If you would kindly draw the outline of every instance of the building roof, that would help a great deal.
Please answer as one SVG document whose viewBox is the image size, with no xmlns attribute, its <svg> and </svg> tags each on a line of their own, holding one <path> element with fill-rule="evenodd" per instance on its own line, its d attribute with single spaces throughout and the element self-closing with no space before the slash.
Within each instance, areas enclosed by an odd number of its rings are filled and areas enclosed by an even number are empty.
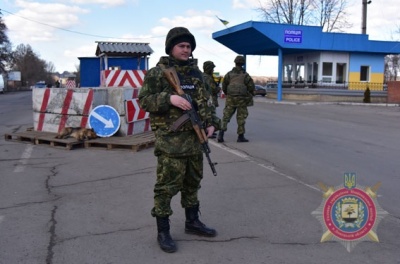
<svg viewBox="0 0 400 264">
<path fill-rule="evenodd" d="M 101 42 L 99 41 L 95 43 L 98 43 L 96 50 L 96 56 L 100 56 L 100 55 L 104 54 L 108 56 L 124 56 L 137 57 L 150 55 L 153 51 L 150 47 L 148 43 L 144 43 L 122 42 Z"/>
<path fill-rule="evenodd" d="M 277 56 L 280 48 L 284 54 L 320 51 L 353 52 L 381 54 L 400 54 L 400 42 L 390 41 L 371 41 L 366 34 L 333 33 L 329 32 L 322 32 L 322 27 L 316 26 L 305 26 L 249 21 L 217 32 L 212 33 L 213 39 L 219 42 L 233 51 L 239 54 L 248 55 L 272 55 Z"/>
</svg>

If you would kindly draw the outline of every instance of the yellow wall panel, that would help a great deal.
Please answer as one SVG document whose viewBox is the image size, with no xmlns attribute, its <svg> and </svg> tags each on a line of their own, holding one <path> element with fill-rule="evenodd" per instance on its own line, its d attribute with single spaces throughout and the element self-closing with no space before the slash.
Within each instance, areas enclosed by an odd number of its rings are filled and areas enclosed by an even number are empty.
<svg viewBox="0 0 400 264">
<path fill-rule="evenodd" d="M 368 86 L 370 90 L 383 90 L 383 82 L 384 78 L 383 73 L 372 73 L 370 77 L 370 82 L 360 82 L 360 73 L 356 72 L 353 72 L 349 73 L 349 82 L 348 89 L 351 90 L 365 90 Z"/>
</svg>

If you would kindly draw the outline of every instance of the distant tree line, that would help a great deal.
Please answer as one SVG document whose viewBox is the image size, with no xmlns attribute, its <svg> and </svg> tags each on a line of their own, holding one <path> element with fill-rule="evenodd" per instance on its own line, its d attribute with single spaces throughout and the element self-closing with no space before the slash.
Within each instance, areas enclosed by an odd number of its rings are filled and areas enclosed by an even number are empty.
<svg viewBox="0 0 400 264">
<path fill-rule="evenodd" d="M 10 63 L 10 70 L 19 71 L 21 72 L 21 79 L 22 85 L 26 85 L 29 86 L 34 84 L 38 81 L 44 81 L 48 84 L 52 84 L 54 81 L 52 76 L 55 71 L 55 68 L 52 62 L 47 62 L 39 57 L 32 49 L 30 45 L 19 44 L 16 48 L 12 53 L 12 57 Z"/>
<path fill-rule="evenodd" d="M 55 67 L 53 63 L 40 58 L 40 57 L 32 48 L 29 44 L 20 44 L 12 51 L 12 45 L 7 35 L 7 27 L 2 18 L 2 14 L 0 10 L 0 74 L 3 74 L 9 71 L 17 71 L 21 72 L 21 85 L 29 87 L 40 81 L 44 81 L 48 84 L 54 84 Z M 76 72 L 74 74 L 79 75 Z"/>
</svg>

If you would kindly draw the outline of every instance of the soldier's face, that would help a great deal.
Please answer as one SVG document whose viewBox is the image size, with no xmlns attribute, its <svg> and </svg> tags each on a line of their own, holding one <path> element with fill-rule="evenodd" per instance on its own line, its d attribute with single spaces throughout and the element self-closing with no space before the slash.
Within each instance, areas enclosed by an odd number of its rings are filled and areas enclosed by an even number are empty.
<svg viewBox="0 0 400 264">
<path fill-rule="evenodd" d="M 183 42 L 176 44 L 173 48 L 171 52 L 172 57 L 173 57 L 178 60 L 183 61 L 184 61 L 188 60 L 190 56 L 192 51 L 190 43 L 186 42 Z"/>
</svg>

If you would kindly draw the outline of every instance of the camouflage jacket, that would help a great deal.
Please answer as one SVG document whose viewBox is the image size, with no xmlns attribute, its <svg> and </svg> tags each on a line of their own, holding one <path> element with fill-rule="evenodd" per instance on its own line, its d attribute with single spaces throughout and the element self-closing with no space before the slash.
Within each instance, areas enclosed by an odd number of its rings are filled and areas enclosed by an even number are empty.
<svg viewBox="0 0 400 264">
<path fill-rule="evenodd" d="M 218 95 L 221 90 L 221 89 L 214 79 L 213 76 L 207 73 L 203 73 L 204 81 L 209 88 L 209 92 L 210 92 L 212 97 L 212 101 L 215 107 L 217 107 L 219 106 L 218 101 Z"/>
<path fill-rule="evenodd" d="M 234 67 L 233 69 L 224 76 L 224 79 L 222 85 L 222 89 L 226 96 L 226 105 L 238 107 L 243 106 L 252 106 L 253 104 L 253 99 L 255 87 L 254 82 L 250 75 L 244 71 L 241 67 Z M 228 86 L 230 82 L 231 78 L 231 75 L 236 75 L 238 74 L 244 74 L 244 84 L 247 88 L 247 95 L 241 96 L 228 96 Z"/>
<path fill-rule="evenodd" d="M 199 115 L 206 126 L 213 125 L 217 131 L 220 127 L 220 120 L 215 113 L 215 106 L 206 104 L 210 96 L 203 80 L 202 73 L 192 60 L 183 63 L 177 61 L 170 57 L 161 57 L 156 67 L 150 69 L 145 76 L 144 82 L 139 94 L 139 106 L 150 114 L 150 119 L 151 127 L 154 132 L 156 137 L 155 152 L 157 156 L 161 154 L 177 157 L 195 155 L 201 153 L 201 145 L 192 126 L 190 121 L 186 122 L 179 130 L 174 132 L 170 129 L 176 120 L 184 114 L 183 110 L 172 105 L 169 97 L 173 94 L 177 94 L 166 78 L 159 64 L 163 64 L 166 67 L 175 67 L 177 73 L 180 80 L 181 87 L 185 93 L 190 95 L 194 103 L 197 107 Z"/>
</svg>

